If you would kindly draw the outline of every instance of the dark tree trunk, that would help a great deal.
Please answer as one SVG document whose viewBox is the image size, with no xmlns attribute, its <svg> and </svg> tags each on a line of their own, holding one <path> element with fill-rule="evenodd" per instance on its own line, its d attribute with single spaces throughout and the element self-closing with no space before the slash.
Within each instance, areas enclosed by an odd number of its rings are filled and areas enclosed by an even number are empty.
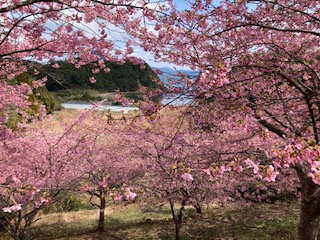
<svg viewBox="0 0 320 240">
<path fill-rule="evenodd" d="M 197 202 L 198 203 L 194 204 L 194 206 L 196 210 L 196 211 L 198 214 L 202 214 L 202 212 L 201 205 Z"/>
<path fill-rule="evenodd" d="M 104 196 L 101 196 L 100 199 L 100 206 L 99 219 L 98 228 L 97 230 L 101 232 L 104 231 L 104 221 L 105 215 L 106 201 Z"/>
<path fill-rule="evenodd" d="M 180 240 L 181 238 L 180 239 L 180 234 L 181 224 L 176 224 L 175 227 L 175 240 Z"/>
<path fill-rule="evenodd" d="M 169 199 L 170 206 L 173 218 L 175 225 L 175 240 L 179 240 L 181 239 L 180 235 L 181 225 L 182 227 L 182 222 L 183 212 L 185 207 L 186 201 L 182 201 L 181 206 L 178 213 L 175 212 L 174 207 L 174 203 L 172 199 Z"/>
<path fill-rule="evenodd" d="M 320 219 L 320 186 L 314 183 L 310 178 L 306 176 L 306 174 L 300 171 L 298 174 L 301 184 L 301 201 L 300 218 L 298 228 L 298 240 L 317 240 L 318 238 L 319 227 Z"/>
<path fill-rule="evenodd" d="M 40 208 L 36 208 L 25 214 L 23 214 L 22 210 L 18 211 L 14 214 L 14 216 L 9 217 L 2 215 L 5 219 L 3 223 L 2 224 L 11 237 L 15 240 L 26 240 L 30 239 L 30 237 L 28 231 L 27 231 L 30 227 L 36 220 L 34 220 L 36 215 L 42 208 L 42 206 L 38 207 Z"/>
<path fill-rule="evenodd" d="M 301 206 L 300 219 L 298 229 L 299 240 L 317 240 L 318 238 L 319 224 L 319 220 L 320 220 L 319 216 L 315 216 L 311 211 L 312 208 L 309 203 L 305 204 L 300 203 L 304 206 Z"/>
<path fill-rule="evenodd" d="M 20 212 L 19 210 L 18 213 L 17 219 L 18 220 L 14 221 L 14 226 L 11 228 L 14 229 L 13 235 L 12 235 L 14 240 L 22 240 L 24 239 L 23 235 L 20 230 L 21 230 L 22 214 L 21 210 Z"/>
</svg>

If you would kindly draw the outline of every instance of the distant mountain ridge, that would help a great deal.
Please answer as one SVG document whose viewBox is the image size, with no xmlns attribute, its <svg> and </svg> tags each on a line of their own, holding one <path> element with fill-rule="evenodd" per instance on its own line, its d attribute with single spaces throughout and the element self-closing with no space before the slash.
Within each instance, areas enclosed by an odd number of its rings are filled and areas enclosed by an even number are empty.
<svg viewBox="0 0 320 240">
<path fill-rule="evenodd" d="M 107 92 L 113 92 L 118 89 L 122 92 L 137 92 L 141 86 L 151 88 L 161 88 L 163 85 L 157 75 L 148 64 L 145 63 L 145 69 L 140 68 L 140 65 L 136 65 L 128 61 L 121 65 L 114 62 L 105 62 L 106 67 L 110 69 L 110 72 L 105 72 L 101 69 L 99 73 L 93 73 L 93 69 L 97 68 L 96 64 L 92 63 L 77 68 L 72 64 L 65 61 L 57 61 L 59 68 L 55 68 L 52 63 L 44 65 L 39 69 L 40 74 L 33 77 L 39 78 L 47 76 L 48 80 L 46 84 L 48 90 L 52 92 L 68 89 L 92 89 Z M 90 77 L 93 77 L 97 80 L 94 84 L 89 81 Z"/>
<path fill-rule="evenodd" d="M 178 73 L 182 73 L 194 78 L 196 78 L 199 74 L 199 72 L 197 71 L 189 70 L 177 69 L 177 70 L 167 67 L 158 68 L 156 67 L 151 67 L 156 70 L 160 70 L 162 73 L 159 77 L 159 78 L 164 84 L 168 84 L 168 80 L 170 79 L 175 80 L 179 80 L 179 78 L 177 75 Z"/>
</svg>

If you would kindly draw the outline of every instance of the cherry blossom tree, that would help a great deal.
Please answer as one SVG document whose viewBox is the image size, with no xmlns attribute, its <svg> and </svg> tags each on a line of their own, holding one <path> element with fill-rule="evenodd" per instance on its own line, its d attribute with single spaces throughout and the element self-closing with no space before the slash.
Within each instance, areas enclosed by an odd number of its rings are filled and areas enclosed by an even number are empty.
<svg viewBox="0 0 320 240">
<path fill-rule="evenodd" d="M 197 130 L 214 133 L 221 124 L 230 126 L 226 129 L 233 138 L 237 133 L 231 131 L 234 123 L 242 123 L 242 130 L 237 134 L 258 132 L 260 136 L 244 143 L 254 146 L 257 155 L 241 150 L 240 160 L 228 157 L 221 159 L 218 164 L 205 166 L 207 174 L 213 176 L 223 170 L 236 172 L 240 167 L 252 170 L 251 175 L 266 182 L 276 181 L 288 171 L 294 170 L 296 178 L 290 178 L 294 189 L 295 179 L 299 179 L 301 190 L 301 210 L 299 226 L 299 239 L 310 240 L 317 239 L 320 218 L 319 167 L 319 39 L 320 10 L 318 0 L 243 0 L 239 1 L 223 0 L 217 6 L 210 0 L 187 1 L 189 8 L 185 10 L 178 10 L 169 2 L 155 4 L 147 1 L 49 1 L 28 0 L 0 3 L 0 53 L 1 99 L 0 108 L 1 138 L 4 145 L 9 140 L 9 153 L 3 157 L 6 170 L 15 155 L 13 134 L 4 124 L 7 120 L 7 109 L 14 104 L 17 108 L 29 106 L 25 93 L 31 90 L 28 86 L 9 86 L 4 80 L 12 78 L 29 68 L 37 72 L 38 64 L 34 61 L 51 61 L 54 67 L 59 67 L 54 60 L 62 58 L 78 66 L 91 62 L 97 62 L 97 67 L 108 72 L 100 58 L 120 62 L 127 60 L 143 65 L 141 61 L 131 55 L 136 38 L 145 50 L 154 52 L 156 59 L 188 67 L 201 73 L 196 79 L 183 76 L 180 84 L 172 89 L 173 93 L 186 95 L 192 99 L 191 119 L 195 125 L 189 142 L 178 134 L 170 137 L 177 145 L 168 146 L 155 144 L 151 155 L 158 163 L 153 165 L 165 169 L 170 165 L 162 161 L 168 153 L 172 161 L 176 157 L 176 148 L 194 143 Z M 39 158 L 29 157 L 39 164 L 38 175 L 50 173 L 50 182 L 62 184 L 63 179 L 74 179 L 76 173 L 63 164 L 70 159 L 75 159 L 84 152 L 75 150 L 89 143 L 75 137 L 71 143 L 65 141 L 67 135 L 60 139 L 57 135 L 46 142 L 40 141 L 48 155 L 39 154 Z M 19 165 L 10 167 L 8 182 L 16 183 L 27 176 L 32 176 L 31 167 L 17 161 Z M 179 169 L 179 184 L 188 189 L 192 184 L 188 180 L 197 178 L 185 169 L 198 169 L 186 155 L 187 162 Z M 130 35 L 121 46 L 114 45 L 111 32 L 118 26 Z M 146 114 L 155 113 L 162 106 L 148 102 L 143 107 Z M 29 142 L 17 145 L 39 149 L 29 138 Z M 61 146 L 60 158 L 55 158 L 52 150 Z M 201 142 L 212 141 L 214 136 L 204 135 Z M 204 144 L 200 152 L 204 157 L 208 144 Z M 11 175 L 16 169 L 20 169 L 21 176 Z M 23 141 L 27 135 L 19 135 L 17 141 Z M 57 159 L 57 165 L 52 165 L 51 157 Z M 15 210 L 19 210 L 19 202 L 13 203 Z M 63 174 L 58 178 L 54 177 L 63 169 Z M 228 153 L 233 153 L 234 147 L 230 147 Z M 191 152 L 201 148 L 191 148 Z M 43 176 L 43 183 L 48 178 Z M 259 144 L 262 149 L 256 149 Z"/>
<path fill-rule="evenodd" d="M 25 70 L 26 59 L 39 61 L 48 60 L 54 60 L 58 58 L 64 58 L 78 66 L 91 62 L 97 61 L 102 57 L 109 61 L 124 61 L 123 57 L 134 61 L 135 57 L 131 55 L 133 51 L 132 45 L 135 43 L 132 40 L 117 37 L 116 33 L 125 33 L 126 29 L 138 29 L 140 24 L 144 19 L 151 18 L 158 11 L 168 9 L 168 4 L 161 3 L 157 4 L 147 1 L 123 1 L 119 2 L 99 1 L 34 1 L 25 1 L 3 2 L 0 6 L 1 26 L 0 30 L 1 34 L 0 42 L 1 48 L 1 76 L 10 78 L 20 72 Z M 124 43 L 117 47 L 114 43 L 121 40 Z M 104 68 L 102 61 L 101 64 L 100 68 Z M 56 67 L 60 66 L 52 64 Z"/>
<path fill-rule="evenodd" d="M 180 232 L 182 224 L 184 210 L 187 204 L 198 204 L 197 193 L 205 193 L 204 189 L 199 188 L 206 174 L 200 174 L 200 179 L 196 178 L 196 173 L 195 166 L 191 160 L 192 159 L 191 152 L 187 151 L 186 148 L 192 148 L 191 139 L 187 139 L 183 132 L 179 128 L 175 129 L 175 121 L 169 120 L 163 118 L 169 118 L 164 116 L 160 119 L 144 119 L 144 121 L 139 120 L 137 125 L 134 129 L 137 141 L 132 144 L 136 144 L 135 148 L 139 150 L 136 154 L 140 157 L 142 163 L 143 175 L 135 183 L 142 191 L 142 198 L 147 206 L 153 205 L 169 203 L 175 227 L 175 233 L 176 239 L 180 239 Z M 169 122 L 174 126 L 170 127 Z M 152 120 L 151 124 L 148 120 Z"/>
<path fill-rule="evenodd" d="M 231 196 L 235 189 L 238 178 L 241 179 L 242 166 L 239 161 L 231 161 L 236 153 L 230 153 L 231 144 L 227 144 L 222 140 L 227 140 L 229 136 L 225 138 L 220 134 L 195 130 L 193 123 L 190 123 L 190 116 L 185 115 L 185 109 L 181 108 L 170 107 L 170 109 L 165 109 L 150 117 L 140 118 L 131 123 L 132 131 L 128 131 L 127 134 L 133 134 L 135 139 L 131 144 L 135 150 L 131 153 L 136 155 L 140 161 L 139 167 L 143 170 L 140 176 L 131 183 L 142 190 L 140 198 L 149 206 L 169 204 L 175 226 L 175 235 L 176 239 L 181 239 L 180 235 L 185 207 L 189 205 L 195 206 L 200 213 L 201 211 L 201 204 L 214 202 L 225 202 L 234 199 Z M 237 149 L 240 155 L 241 150 Z"/>
<path fill-rule="evenodd" d="M 57 60 L 65 60 L 79 67 L 85 64 L 95 62 L 96 66 L 91 77 L 88 81 L 95 82 L 94 73 L 104 69 L 106 73 L 110 71 L 105 65 L 105 60 L 123 63 L 128 60 L 143 66 L 144 62 L 133 55 L 133 47 L 135 43 L 126 32 L 127 29 L 138 29 L 140 24 L 150 18 L 159 11 L 165 11 L 170 5 L 163 3 L 155 4 L 148 1 L 123 1 L 119 2 L 101 1 L 49 1 L 28 0 L 24 1 L 0 2 L 0 68 L 1 90 L 1 124 L 7 119 L 7 108 L 12 107 L 21 111 L 21 107 L 28 107 L 30 104 L 25 94 L 31 91 L 27 84 L 20 86 L 9 86 L 5 81 L 27 71 L 33 71 L 36 76 L 42 63 L 52 63 L 52 67 L 59 68 Z"/>
<path fill-rule="evenodd" d="M 105 210 L 108 200 L 114 202 L 126 202 L 133 201 L 137 195 L 129 185 L 141 170 L 140 168 L 138 171 L 132 148 L 128 144 L 129 141 L 127 132 L 128 124 L 125 120 L 115 119 L 111 116 L 103 113 L 94 113 L 83 127 L 87 132 L 87 136 L 91 135 L 91 139 L 86 146 L 84 155 L 78 166 L 81 171 L 81 177 L 79 180 L 78 189 L 90 195 L 90 203 L 99 208 L 99 214 L 98 231 L 104 231 Z M 97 198 L 99 202 L 95 201 Z M 135 139 L 131 139 L 133 142 Z"/>
<path fill-rule="evenodd" d="M 85 127 L 85 121 L 87 113 L 83 113 L 76 117 L 69 118 L 65 114 L 62 120 L 57 116 L 49 116 L 44 120 L 39 120 L 31 124 L 24 124 L 24 131 L 18 131 L 12 132 L 12 138 L 7 137 L 1 141 L 1 183 L 0 190 L 2 214 L 6 220 L 4 224 L 9 234 L 15 239 L 24 239 L 27 233 L 26 231 L 29 226 L 36 221 L 36 215 L 44 204 L 52 200 L 63 190 L 75 189 L 84 171 L 81 167 L 81 162 L 87 154 L 87 150 L 86 146 L 91 143 L 91 139 Z"/>
<path fill-rule="evenodd" d="M 114 2 L 104 1 L 27 1 L 9 1 L 0 3 L 0 113 L 1 163 L 3 174 L 1 178 L 1 194 L 4 205 L 2 211 L 7 212 L 17 211 L 19 219 L 17 225 L 12 227 L 11 235 L 18 239 L 22 237 L 20 230 L 22 218 L 31 223 L 35 214 L 23 213 L 23 207 L 32 204 L 37 210 L 40 205 L 48 200 L 46 195 L 51 196 L 52 189 L 64 188 L 71 185 L 78 176 L 79 172 L 76 168 L 77 164 L 73 161 L 79 160 L 85 151 L 88 139 L 81 130 L 74 131 L 75 124 L 67 125 L 59 129 L 49 130 L 41 129 L 41 122 L 34 128 L 23 124 L 30 121 L 29 111 L 32 103 L 28 101 L 34 87 L 40 86 L 45 82 L 45 78 L 31 84 L 9 85 L 7 81 L 24 72 L 32 70 L 37 74 L 42 62 L 51 62 L 54 67 L 59 67 L 55 60 L 66 60 L 78 67 L 87 63 L 96 62 L 97 69 L 93 69 L 93 74 L 102 68 L 106 73 L 110 70 L 104 64 L 104 60 L 113 61 L 123 64 L 127 59 L 142 66 L 145 63 L 132 55 L 134 42 L 129 36 L 122 37 L 127 28 L 132 30 L 138 27 L 147 18 L 151 19 L 156 12 L 160 10 L 165 11 L 169 6 L 161 3 L 156 4 L 146 1 L 133 2 L 129 1 Z M 7 125 L 11 112 L 18 112 L 22 117 L 22 123 L 17 131 L 13 133 Z M 43 117 L 44 109 L 40 107 L 39 116 Z M 87 80 L 95 81 L 94 76 Z M 29 226 L 29 222 L 25 222 L 24 226 Z M 61 127 L 61 123 L 56 124 Z"/>
<path fill-rule="evenodd" d="M 238 121 L 244 122 L 243 129 L 256 125 L 268 132 L 268 140 L 277 139 L 269 149 L 264 150 L 268 158 L 273 160 L 267 169 L 279 171 L 289 168 L 294 170 L 300 183 L 301 191 L 301 210 L 298 231 L 300 239 L 317 239 L 320 219 L 319 206 L 320 200 L 318 178 L 319 167 L 317 150 L 319 143 L 319 37 L 320 11 L 318 1 L 314 0 L 254 0 L 234 1 L 224 0 L 215 5 L 212 1 L 188 1 L 188 10 L 174 9 L 168 14 L 159 18 L 152 32 L 135 34 L 142 40 L 146 50 L 154 49 L 158 60 L 189 66 L 200 71 L 198 79 L 184 78 L 180 90 L 191 97 L 195 106 L 204 106 L 198 116 L 205 120 L 209 128 L 215 125 L 215 115 L 228 112 L 236 115 Z M 252 157 L 244 162 L 255 169 L 254 173 L 258 178 L 264 165 L 261 158 Z"/>
</svg>

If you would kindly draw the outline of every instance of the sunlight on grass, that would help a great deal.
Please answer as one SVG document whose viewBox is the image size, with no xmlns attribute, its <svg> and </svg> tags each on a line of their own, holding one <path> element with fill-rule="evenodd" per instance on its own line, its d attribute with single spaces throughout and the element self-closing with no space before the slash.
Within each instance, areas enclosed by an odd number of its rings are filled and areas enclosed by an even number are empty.
<svg viewBox="0 0 320 240">
<path fill-rule="evenodd" d="M 106 231 L 102 233 L 96 233 L 99 210 L 85 210 L 77 212 L 59 213 L 50 214 L 41 216 L 41 220 L 31 229 L 31 234 L 35 240 L 59 239 L 61 240 L 72 239 L 76 240 L 95 239 L 149 240 L 153 239 L 166 240 L 174 240 L 174 225 L 172 219 L 170 210 L 168 206 L 164 206 L 160 209 L 158 208 L 143 210 L 139 204 L 131 204 L 126 206 L 120 205 L 107 207 L 105 223 Z M 268 204 L 252 204 L 242 207 L 229 205 L 225 208 L 203 208 L 204 213 L 200 215 L 191 207 L 186 208 L 181 234 L 182 240 L 238 239 L 249 240 L 255 239 L 272 240 L 277 239 L 290 240 L 295 238 L 296 234 L 296 225 L 298 221 L 298 202 L 290 202 L 292 203 Z"/>
</svg>

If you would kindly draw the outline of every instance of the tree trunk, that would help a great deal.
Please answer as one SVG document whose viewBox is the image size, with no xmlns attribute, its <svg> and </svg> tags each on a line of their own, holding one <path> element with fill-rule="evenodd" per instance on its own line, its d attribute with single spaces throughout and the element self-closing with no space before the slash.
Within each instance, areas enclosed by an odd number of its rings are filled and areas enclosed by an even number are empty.
<svg viewBox="0 0 320 240">
<path fill-rule="evenodd" d="M 197 213 L 201 215 L 202 214 L 202 210 L 201 206 L 198 202 L 195 204 L 194 205 L 195 208 Z"/>
<path fill-rule="evenodd" d="M 320 220 L 320 186 L 316 184 L 308 177 L 307 177 L 305 173 L 299 172 L 298 171 L 298 175 L 301 183 L 301 197 L 300 218 L 298 228 L 298 240 L 317 240 L 318 236 Z"/>
<path fill-rule="evenodd" d="M 181 204 L 181 206 L 178 213 L 175 212 L 174 207 L 174 203 L 172 199 L 169 199 L 170 206 L 173 218 L 175 225 L 175 240 L 180 240 L 180 232 L 182 224 L 182 220 L 184 208 L 185 208 L 186 200 L 183 200 Z"/>
<path fill-rule="evenodd" d="M 104 196 L 101 196 L 100 199 L 100 208 L 99 219 L 98 228 L 97 230 L 101 232 L 104 231 L 104 219 L 105 213 L 106 201 Z"/>
<path fill-rule="evenodd" d="M 21 227 L 20 224 L 21 226 L 22 218 L 22 212 L 20 211 L 18 211 L 18 215 L 16 221 L 14 219 L 14 226 L 11 228 L 14 229 L 13 235 L 13 239 L 16 240 L 23 240 L 24 237 L 23 236 L 20 231 Z"/>
<path fill-rule="evenodd" d="M 43 205 L 41 205 L 41 206 L 30 210 L 29 212 L 26 210 L 20 210 L 14 213 L 13 212 L 11 216 L 1 215 L 4 217 L 2 225 L 10 236 L 15 240 L 29 240 L 30 238 L 30 234 L 28 230 L 32 224 L 36 222 L 35 218 L 38 212 L 42 209 Z"/>
<path fill-rule="evenodd" d="M 169 198 L 169 200 L 171 211 L 175 225 L 175 240 L 180 240 L 180 234 L 181 224 L 181 220 L 179 223 L 179 219 L 174 209 L 174 204 L 173 200 Z"/>
<path fill-rule="evenodd" d="M 317 240 L 318 238 L 319 224 L 319 220 L 320 220 L 319 216 L 314 216 L 314 214 L 310 211 L 309 204 L 303 204 L 301 203 L 302 206 L 301 207 L 300 217 L 298 229 L 299 240 Z"/>
<path fill-rule="evenodd" d="M 181 223 L 175 222 L 175 240 L 180 240 L 181 239 L 180 236 Z"/>
</svg>

